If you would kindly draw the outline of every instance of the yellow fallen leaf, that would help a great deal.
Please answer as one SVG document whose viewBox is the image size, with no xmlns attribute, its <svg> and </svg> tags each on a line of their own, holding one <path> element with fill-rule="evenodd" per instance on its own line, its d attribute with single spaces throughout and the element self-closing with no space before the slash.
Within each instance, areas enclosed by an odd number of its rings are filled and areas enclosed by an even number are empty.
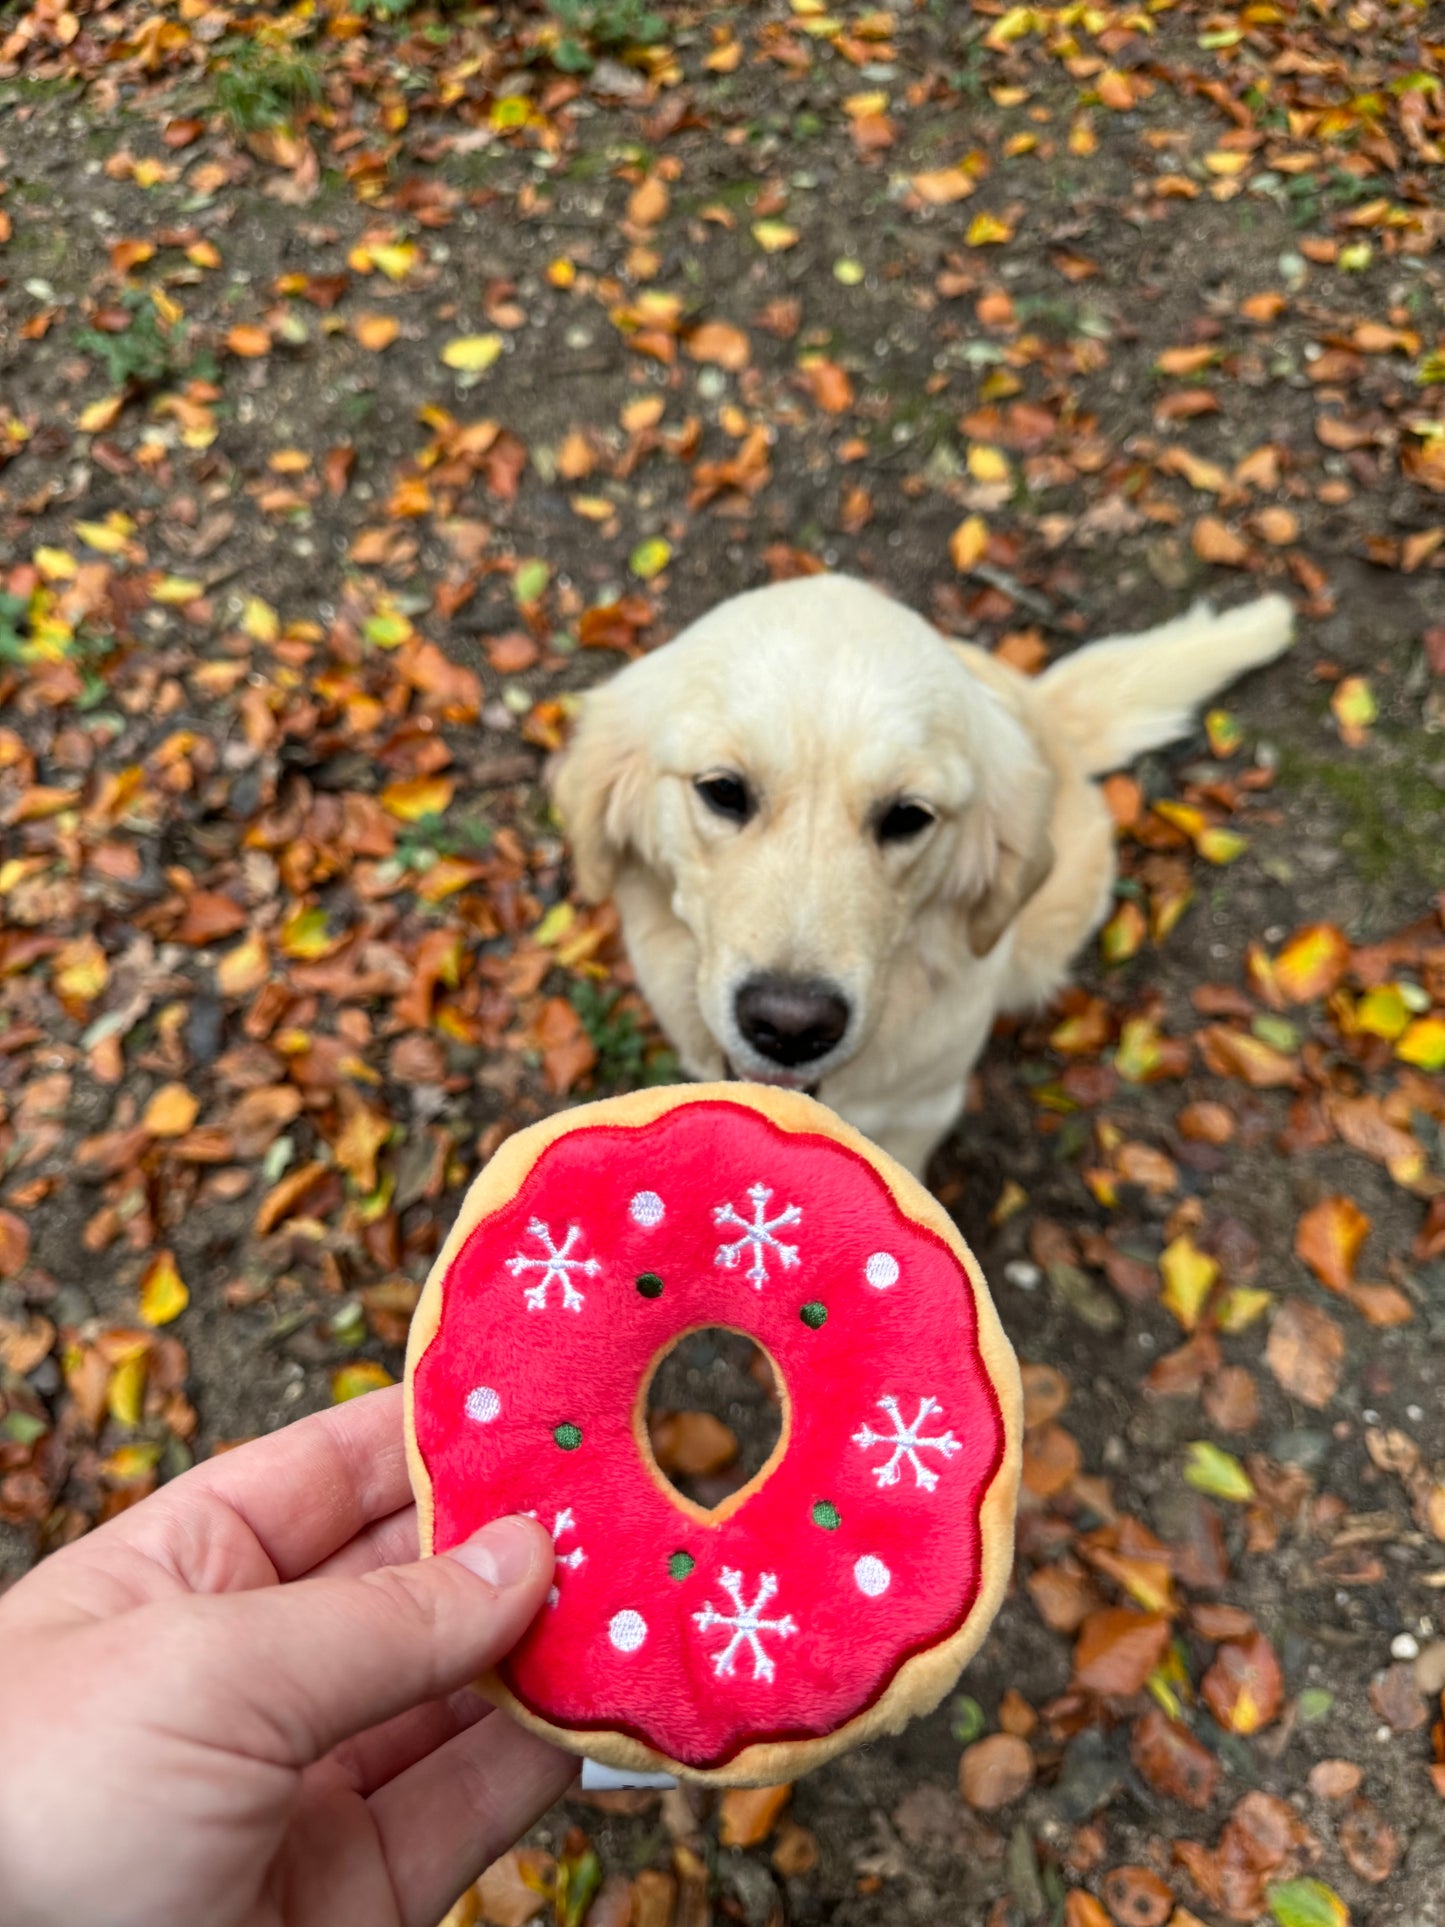
<svg viewBox="0 0 1445 1927">
<path fill-rule="evenodd" d="M 1348 748 L 1359 748 L 1367 740 L 1370 725 L 1377 721 L 1378 709 L 1369 679 L 1359 675 L 1344 677 L 1337 687 L 1329 705 L 1336 719 L 1341 740 Z"/>
<path fill-rule="evenodd" d="M 126 398 L 123 392 L 89 403 L 79 414 L 77 425 L 81 432 L 94 434 L 106 432 L 114 425 L 124 407 Z"/>
<path fill-rule="evenodd" d="M 88 521 L 76 522 L 75 533 L 89 547 L 101 553 L 113 555 L 122 552 L 134 530 L 134 524 L 124 515 L 112 514 L 102 523 Z"/>
<path fill-rule="evenodd" d="M 438 776 L 424 776 L 400 780 L 386 786 L 381 793 L 381 805 L 390 814 L 405 822 L 415 823 L 424 819 L 441 815 L 449 805 L 456 789 L 453 778 Z"/>
<path fill-rule="evenodd" d="M 109 981 L 109 966 L 104 951 L 93 937 L 85 937 L 67 944 L 55 955 L 52 980 L 57 992 L 61 997 L 89 1004 L 104 991 Z"/>
<path fill-rule="evenodd" d="M 1004 244 L 1013 239 L 1014 231 L 1012 226 L 993 215 L 981 212 L 974 217 L 965 235 L 966 244 L 971 247 Z"/>
<path fill-rule="evenodd" d="M 170 1323 L 185 1310 L 190 1301 L 190 1294 L 176 1267 L 173 1253 L 163 1249 L 148 1265 L 141 1279 L 139 1295 L 139 1315 L 146 1324 L 158 1326 Z"/>
<path fill-rule="evenodd" d="M 418 249 L 414 243 L 404 242 L 396 244 L 373 245 L 367 251 L 371 262 L 388 279 L 396 283 L 405 279 L 415 265 L 418 258 Z"/>
<path fill-rule="evenodd" d="M 270 967 L 269 952 L 264 937 L 258 932 L 253 932 L 219 959 L 216 968 L 217 986 L 223 996 L 245 996 L 259 988 L 267 979 Z"/>
<path fill-rule="evenodd" d="M 491 368 L 502 354 L 503 338 L 498 333 L 458 337 L 446 343 L 439 356 L 444 364 L 460 373 L 479 374 Z"/>
<path fill-rule="evenodd" d="M 638 544 L 631 553 L 629 564 L 632 573 L 642 580 L 652 580 L 666 568 L 672 556 L 671 546 L 663 537 L 652 537 Z"/>
<path fill-rule="evenodd" d="M 1445 1018 L 1433 1015 L 1414 1019 L 1396 1045 L 1396 1057 L 1430 1074 L 1445 1069 Z"/>
<path fill-rule="evenodd" d="M 976 481 L 985 484 L 1006 484 L 1012 477 L 1012 467 L 1006 456 L 998 448 L 985 444 L 971 444 L 967 450 L 966 462 L 969 476 Z"/>
<path fill-rule="evenodd" d="M 110 1416 L 119 1424 L 132 1428 L 139 1425 L 144 1413 L 144 1395 L 148 1366 L 148 1344 L 139 1344 L 115 1365 L 106 1392 L 107 1408 Z"/>
<path fill-rule="evenodd" d="M 1196 1329 L 1205 1304 L 1219 1276 L 1218 1262 L 1197 1248 L 1189 1234 L 1184 1233 L 1167 1246 L 1160 1256 L 1159 1266 L 1164 1282 L 1162 1301 L 1187 1333 Z"/>
<path fill-rule="evenodd" d="M 944 169 L 922 172 L 911 177 L 911 184 L 914 190 L 926 204 L 936 206 L 950 205 L 970 196 L 976 191 L 976 182 L 960 167 L 956 166 Z"/>
<path fill-rule="evenodd" d="M 988 527 L 982 516 L 976 514 L 968 517 L 953 531 L 949 541 L 950 558 L 959 573 L 968 573 L 986 555 L 989 539 Z"/>
<path fill-rule="evenodd" d="M 1213 150 L 1204 155 L 1204 165 L 1209 172 L 1219 177 L 1232 178 L 1244 173 L 1251 164 L 1251 154 L 1229 150 Z"/>
<path fill-rule="evenodd" d="M 333 1375 L 331 1383 L 331 1397 L 334 1405 L 391 1385 L 394 1381 L 390 1373 L 378 1363 L 362 1360 L 339 1368 Z"/>
<path fill-rule="evenodd" d="M 276 610 L 258 596 L 250 595 L 245 598 L 242 614 L 241 625 L 246 634 L 258 642 L 269 643 L 276 641 L 280 633 L 280 622 Z"/>
<path fill-rule="evenodd" d="M 792 248 L 800 238 L 798 230 L 781 221 L 773 220 L 759 220 L 752 224 L 752 234 L 758 245 L 767 253 L 775 253 Z"/>
<path fill-rule="evenodd" d="M 165 575 L 151 588 L 151 601 L 168 606 L 183 606 L 198 599 L 203 594 L 204 585 L 196 579 Z"/>
<path fill-rule="evenodd" d="M 1188 1446 L 1189 1457 L 1184 1468 L 1184 1478 L 1192 1487 L 1214 1497 L 1238 1503 L 1246 1503 L 1255 1497 L 1255 1487 L 1244 1467 L 1237 1458 L 1208 1441 L 1193 1441 Z"/>
<path fill-rule="evenodd" d="M 1410 1024 L 1411 1013 L 1399 986 L 1393 982 L 1369 989 L 1355 1006 L 1354 1019 L 1357 1029 L 1390 1041 L 1400 1038 Z"/>
</svg>

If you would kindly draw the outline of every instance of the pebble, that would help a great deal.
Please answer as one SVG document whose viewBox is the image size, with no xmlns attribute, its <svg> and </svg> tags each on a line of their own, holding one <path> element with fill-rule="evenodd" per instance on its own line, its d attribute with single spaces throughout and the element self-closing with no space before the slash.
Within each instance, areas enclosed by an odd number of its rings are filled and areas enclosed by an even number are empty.
<svg viewBox="0 0 1445 1927">
<path fill-rule="evenodd" d="M 1390 1650 L 1392 1657 L 1400 1661 L 1413 1661 L 1419 1657 L 1420 1649 L 1417 1639 L 1409 1632 L 1402 1632 L 1392 1640 Z"/>
<path fill-rule="evenodd" d="M 1020 1290 L 1035 1291 L 1042 1281 L 1042 1273 L 1039 1267 L 1030 1261 L 1022 1259 L 1014 1259 L 1004 1266 L 1004 1277 L 1009 1284 Z"/>
<path fill-rule="evenodd" d="M 1445 1690 L 1445 1640 L 1436 1639 L 1426 1645 L 1420 1653 L 1415 1663 L 1415 1677 L 1417 1685 L 1422 1693 L 1431 1698 Z"/>
</svg>

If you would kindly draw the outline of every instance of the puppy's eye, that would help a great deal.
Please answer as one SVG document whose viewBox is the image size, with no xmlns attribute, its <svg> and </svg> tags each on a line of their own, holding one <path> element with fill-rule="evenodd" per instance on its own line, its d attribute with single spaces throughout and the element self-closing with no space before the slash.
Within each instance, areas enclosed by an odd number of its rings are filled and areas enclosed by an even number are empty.
<svg viewBox="0 0 1445 1927">
<path fill-rule="evenodd" d="M 695 779 L 693 788 L 714 814 L 741 825 L 746 823 L 754 813 L 755 805 L 751 792 L 742 778 L 730 772 L 721 772 Z"/>
<path fill-rule="evenodd" d="M 922 834 L 936 820 L 932 810 L 916 802 L 901 800 L 888 805 L 877 821 L 876 832 L 879 841 L 885 844 L 911 841 Z"/>
</svg>

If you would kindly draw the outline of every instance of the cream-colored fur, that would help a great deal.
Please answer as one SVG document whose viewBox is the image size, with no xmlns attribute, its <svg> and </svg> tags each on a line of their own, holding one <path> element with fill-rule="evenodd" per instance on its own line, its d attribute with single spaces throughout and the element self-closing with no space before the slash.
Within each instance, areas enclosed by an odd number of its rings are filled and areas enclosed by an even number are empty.
<svg viewBox="0 0 1445 1927">
<path fill-rule="evenodd" d="M 1221 615 L 1204 605 L 1145 635 L 1095 643 L 1030 681 L 970 645 L 950 645 L 921 617 L 857 580 L 821 574 L 736 596 L 589 695 L 555 783 L 583 894 L 616 897 L 637 978 L 690 1074 L 804 1086 L 918 1175 L 961 1111 L 968 1076 L 999 1012 L 1039 1005 L 1061 988 L 1075 953 L 1107 912 L 1115 873 L 1113 826 L 1094 778 L 1187 730 L 1200 702 L 1241 673 L 1280 654 L 1291 642 L 1291 606 L 1274 595 Z M 822 1059 L 783 1073 L 741 1035 L 734 1003 L 740 985 L 760 971 L 834 984 L 851 1007 L 847 1031 Z M 693 785 L 718 771 L 745 778 L 757 812 L 741 827 L 710 812 Z M 881 808 L 902 797 L 927 806 L 937 820 L 913 841 L 883 844 L 875 833 Z"/>
</svg>

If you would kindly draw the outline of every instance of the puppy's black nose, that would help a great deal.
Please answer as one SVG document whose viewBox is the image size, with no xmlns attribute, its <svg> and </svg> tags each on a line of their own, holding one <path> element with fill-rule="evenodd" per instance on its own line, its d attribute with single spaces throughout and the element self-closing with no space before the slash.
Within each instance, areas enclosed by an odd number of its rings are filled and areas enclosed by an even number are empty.
<svg viewBox="0 0 1445 1927">
<path fill-rule="evenodd" d="M 849 1024 L 850 1005 L 835 987 L 823 980 L 806 980 L 777 975 L 759 975 L 746 980 L 735 995 L 735 1016 L 742 1035 L 759 1054 L 782 1067 L 804 1066 L 828 1054 L 842 1038 Z"/>
</svg>

